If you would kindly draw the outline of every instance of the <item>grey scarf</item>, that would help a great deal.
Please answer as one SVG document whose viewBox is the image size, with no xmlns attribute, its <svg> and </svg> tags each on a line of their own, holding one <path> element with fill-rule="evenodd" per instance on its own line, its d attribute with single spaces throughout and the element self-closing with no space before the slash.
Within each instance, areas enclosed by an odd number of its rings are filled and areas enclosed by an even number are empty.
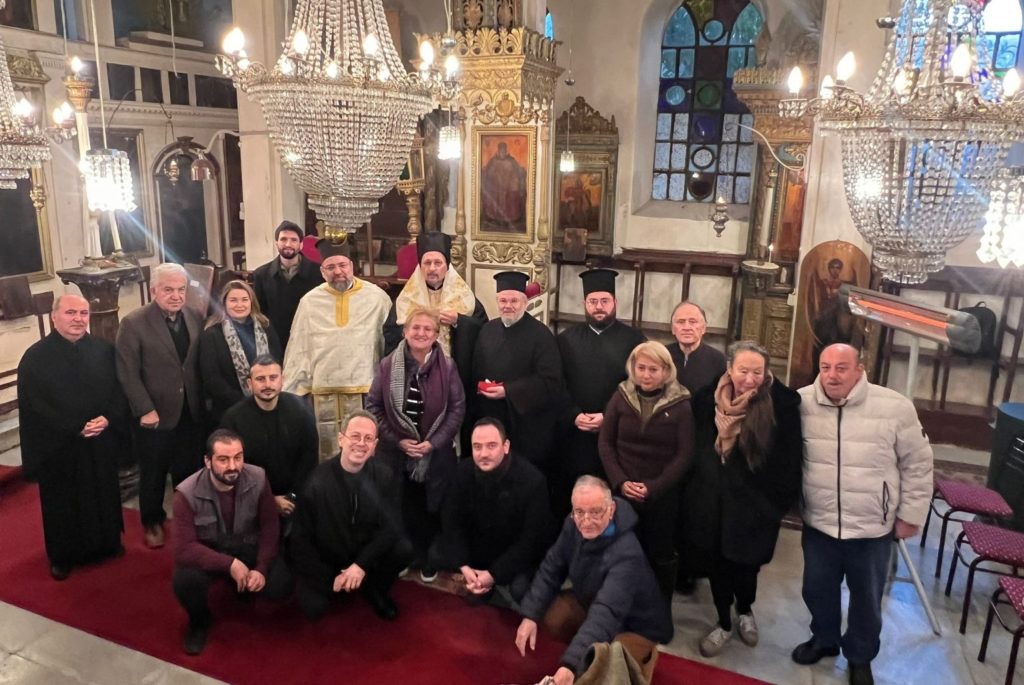
<svg viewBox="0 0 1024 685">
<path fill-rule="evenodd" d="M 391 355 L 391 375 L 389 391 L 393 414 L 403 430 L 413 435 L 418 442 L 429 439 L 440 425 L 446 412 L 446 407 L 442 408 L 433 424 L 427 432 L 425 436 L 421 436 L 418 428 L 403 410 L 406 393 L 406 381 L 405 358 L 406 342 L 402 339 Z M 433 451 L 418 460 L 408 458 L 406 462 L 406 469 L 409 473 L 410 480 L 420 483 L 425 482 L 430 461 Z M 431 354 L 440 354 L 440 351 L 435 349 Z M 422 392 L 425 400 L 426 393 Z M 425 390 L 421 384 L 421 391 Z"/>
<path fill-rule="evenodd" d="M 221 324 L 221 329 L 228 347 L 236 373 L 237 379 L 243 393 L 246 397 L 252 396 L 248 386 L 247 379 L 249 375 L 250 366 L 239 337 L 230 318 L 225 318 Z M 254 320 L 254 331 L 256 343 L 256 357 L 270 353 L 265 330 Z"/>
</svg>

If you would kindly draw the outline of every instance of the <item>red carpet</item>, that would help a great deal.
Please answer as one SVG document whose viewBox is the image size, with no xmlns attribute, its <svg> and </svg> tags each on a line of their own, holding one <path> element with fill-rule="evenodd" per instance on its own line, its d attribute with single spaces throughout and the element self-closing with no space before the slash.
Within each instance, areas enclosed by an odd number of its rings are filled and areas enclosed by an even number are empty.
<svg viewBox="0 0 1024 685">
<path fill-rule="evenodd" d="M 431 685 L 534 684 L 556 663 L 562 647 L 550 640 L 539 640 L 536 653 L 521 659 L 512 642 L 518 618 L 510 612 L 490 607 L 469 607 L 461 598 L 408 582 L 398 582 L 393 593 L 403 615 L 391 625 L 380 621 L 360 598 L 315 624 L 305 620 L 292 602 L 276 605 L 261 600 L 246 606 L 230 597 L 230 591 L 210 593 L 216 619 L 207 648 L 200 657 L 188 657 L 179 648 L 186 617 L 171 593 L 172 556 L 169 546 L 156 552 L 143 548 L 138 512 L 125 510 L 127 555 L 102 565 L 78 569 L 62 584 L 49 578 L 42 540 L 37 487 L 30 484 L 6 486 L 0 504 L 0 600 L 184 667 L 232 683 L 318 683 Z M 654 685 L 756 685 L 759 681 L 685 659 L 662 654 L 656 670 Z"/>
</svg>

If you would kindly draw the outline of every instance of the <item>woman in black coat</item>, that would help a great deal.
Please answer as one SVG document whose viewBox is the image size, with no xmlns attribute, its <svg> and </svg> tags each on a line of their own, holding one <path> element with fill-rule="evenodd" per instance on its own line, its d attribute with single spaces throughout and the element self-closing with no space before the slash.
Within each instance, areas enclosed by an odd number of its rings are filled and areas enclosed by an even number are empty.
<svg viewBox="0 0 1024 685">
<path fill-rule="evenodd" d="M 261 312 L 252 287 L 243 281 L 233 280 L 226 284 L 221 294 L 219 312 L 208 324 L 199 339 L 199 362 L 207 412 L 213 427 L 218 426 L 223 415 L 229 408 L 251 394 L 248 383 L 250 365 L 258 356 L 269 355 L 280 362 L 283 352 L 279 339 L 266 317 Z"/>
<path fill-rule="evenodd" d="M 683 501 L 688 510 L 686 537 L 693 553 L 702 555 L 711 563 L 709 576 L 719 623 L 700 643 L 700 652 L 707 657 L 717 655 L 732 635 L 731 609 L 735 602 L 740 637 L 749 646 L 757 645 L 758 633 L 752 611 L 759 569 L 772 559 L 782 519 L 795 503 L 801 488 L 802 438 L 798 394 L 772 377 L 768 351 L 756 342 L 738 341 L 727 352 L 728 368 L 717 384 L 702 391 L 693 400 L 694 419 L 697 427 L 694 465 Z"/>
</svg>

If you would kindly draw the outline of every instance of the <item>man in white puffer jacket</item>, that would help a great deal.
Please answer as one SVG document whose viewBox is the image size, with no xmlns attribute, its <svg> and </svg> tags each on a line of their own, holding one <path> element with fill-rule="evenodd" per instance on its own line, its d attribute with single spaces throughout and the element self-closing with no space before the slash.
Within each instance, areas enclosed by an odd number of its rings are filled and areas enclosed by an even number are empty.
<svg viewBox="0 0 1024 685">
<path fill-rule="evenodd" d="M 800 389 L 804 450 L 803 477 L 803 549 L 805 561 L 802 596 L 812 616 L 810 640 L 798 646 L 791 656 L 797 663 L 808 665 L 843 651 L 850 665 L 849 676 L 851 685 L 873 684 L 870 662 L 879 652 L 881 624 L 881 600 L 887 577 L 892 541 L 916 535 L 926 517 L 932 492 L 933 454 L 912 402 L 893 390 L 869 383 L 856 349 L 842 343 L 827 347 L 820 356 L 819 375 L 812 385 Z M 845 576 L 850 592 L 847 631 L 842 635 L 841 585 Z"/>
</svg>

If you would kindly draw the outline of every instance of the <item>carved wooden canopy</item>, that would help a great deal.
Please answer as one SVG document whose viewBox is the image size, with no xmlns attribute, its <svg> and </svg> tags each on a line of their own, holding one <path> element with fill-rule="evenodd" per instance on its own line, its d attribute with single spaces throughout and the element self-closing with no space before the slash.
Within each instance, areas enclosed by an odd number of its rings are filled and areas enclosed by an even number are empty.
<svg viewBox="0 0 1024 685">
<path fill-rule="evenodd" d="M 556 122 L 556 135 L 564 139 L 567 133 L 575 140 L 578 137 L 588 138 L 597 137 L 606 137 L 614 139 L 614 144 L 618 144 L 618 131 L 614 115 L 609 120 L 604 118 L 600 112 L 587 103 L 583 96 L 577 96 L 571 107 L 560 115 Z"/>
</svg>

